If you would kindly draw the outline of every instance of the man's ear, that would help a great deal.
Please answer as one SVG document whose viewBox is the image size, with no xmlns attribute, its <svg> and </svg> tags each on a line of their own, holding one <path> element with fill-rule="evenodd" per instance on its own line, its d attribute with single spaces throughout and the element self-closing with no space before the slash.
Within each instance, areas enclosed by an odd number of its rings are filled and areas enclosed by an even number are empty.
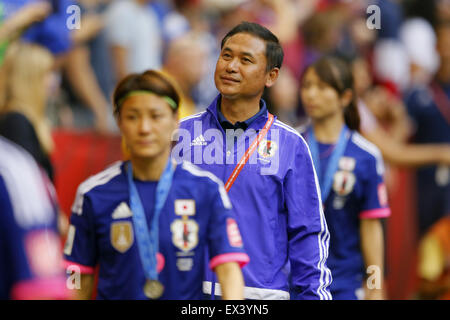
<svg viewBox="0 0 450 320">
<path fill-rule="evenodd" d="M 277 79 L 278 78 L 280 69 L 275 67 L 276 68 L 272 68 L 269 72 L 266 81 L 265 86 L 269 88 L 269 87 L 273 86 Z"/>
</svg>

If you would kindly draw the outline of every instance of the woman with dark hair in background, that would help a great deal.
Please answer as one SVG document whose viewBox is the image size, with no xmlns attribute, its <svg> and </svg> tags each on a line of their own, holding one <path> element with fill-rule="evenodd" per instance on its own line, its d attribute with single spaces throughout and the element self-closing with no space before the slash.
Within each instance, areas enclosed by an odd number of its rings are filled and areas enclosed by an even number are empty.
<svg viewBox="0 0 450 320">
<path fill-rule="evenodd" d="M 304 134 L 309 145 L 321 188 L 321 195 L 328 227 L 330 231 L 330 251 L 327 263 L 332 273 L 333 281 L 330 288 L 334 299 L 383 299 L 383 293 L 384 243 L 381 219 L 390 216 L 390 211 L 387 201 L 387 194 L 383 179 L 384 168 L 382 158 L 378 148 L 366 140 L 357 132 L 359 128 L 359 117 L 356 105 L 351 69 L 345 62 L 333 57 L 325 57 L 308 67 L 305 72 L 301 86 L 301 97 L 306 112 L 312 120 L 312 125 Z M 363 282 L 367 272 L 376 271 L 377 277 L 374 282 L 367 281 L 367 286 Z"/>
</svg>

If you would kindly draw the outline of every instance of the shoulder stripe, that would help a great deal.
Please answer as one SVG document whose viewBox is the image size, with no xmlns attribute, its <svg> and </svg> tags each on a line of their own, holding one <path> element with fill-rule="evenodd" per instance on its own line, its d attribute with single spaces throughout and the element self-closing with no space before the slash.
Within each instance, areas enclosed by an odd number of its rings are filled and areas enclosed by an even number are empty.
<svg viewBox="0 0 450 320">
<path fill-rule="evenodd" d="M 303 139 L 303 138 L 300 133 L 293 128 L 282 122 L 278 120 L 277 119 L 274 123 L 274 125 L 278 125 L 276 126 L 283 128 L 288 131 L 295 134 Z"/>
<path fill-rule="evenodd" d="M 329 245 L 330 235 L 326 221 L 323 209 L 320 189 L 318 180 L 315 168 L 313 164 L 312 156 L 308 145 L 303 137 L 299 133 L 298 135 L 301 139 L 305 145 L 312 168 L 313 173 L 315 182 L 316 192 L 319 202 L 319 210 L 320 226 L 321 230 L 318 234 L 319 260 L 316 267 L 320 270 L 319 286 L 317 289 L 317 293 L 321 301 L 322 300 L 331 300 L 332 298 L 329 287 L 332 282 L 332 275 L 330 270 L 325 264 L 328 258 L 329 252 Z"/>
<path fill-rule="evenodd" d="M 200 117 L 207 111 L 204 111 L 197 113 L 193 115 L 185 117 L 181 119 L 180 118 L 180 123 L 183 122 L 184 122 L 191 119 Z"/>
<path fill-rule="evenodd" d="M 329 250 L 329 245 L 330 235 L 324 214 L 319 183 L 314 165 L 313 166 L 312 157 L 308 146 L 307 148 L 312 167 L 315 181 L 316 189 L 316 193 L 318 197 L 319 201 L 319 214 L 320 220 L 321 230 L 318 235 L 319 256 L 320 256 L 317 267 L 320 271 L 320 277 L 319 282 L 320 284 L 317 290 L 320 300 L 331 300 L 332 298 L 328 288 L 332 281 L 332 275 L 330 270 L 325 264 L 328 258 Z M 302 136 L 303 142 L 304 140 Z"/>
<path fill-rule="evenodd" d="M 13 211 L 14 219 L 19 226 L 26 229 L 39 225 L 48 225 L 54 221 L 55 215 L 53 204 L 54 200 L 50 194 L 53 187 L 42 171 L 29 153 L 19 146 L 0 136 L 0 148 L 2 155 L 0 158 L 0 175 L 3 179 Z"/>
<path fill-rule="evenodd" d="M 352 136 L 352 142 L 353 142 L 359 147 L 371 155 L 376 159 L 376 166 L 377 174 L 379 175 L 383 175 L 384 171 L 384 164 L 381 152 L 378 148 L 377 146 L 370 142 L 358 133 L 354 132 Z"/>
<path fill-rule="evenodd" d="M 82 209 L 84 197 L 85 194 L 90 191 L 94 188 L 101 185 L 105 184 L 115 177 L 121 173 L 121 169 L 122 161 L 117 161 L 109 167 L 103 171 L 92 176 L 79 185 L 77 192 L 76 197 L 71 210 L 78 215 L 82 215 Z"/>
<path fill-rule="evenodd" d="M 230 209 L 232 208 L 231 202 L 225 189 L 224 186 L 223 182 L 213 174 L 211 172 L 203 170 L 198 167 L 187 161 L 183 161 L 182 166 L 182 168 L 189 172 L 193 175 L 201 177 L 207 177 L 218 185 L 219 191 L 223 204 L 225 208 Z"/>
</svg>

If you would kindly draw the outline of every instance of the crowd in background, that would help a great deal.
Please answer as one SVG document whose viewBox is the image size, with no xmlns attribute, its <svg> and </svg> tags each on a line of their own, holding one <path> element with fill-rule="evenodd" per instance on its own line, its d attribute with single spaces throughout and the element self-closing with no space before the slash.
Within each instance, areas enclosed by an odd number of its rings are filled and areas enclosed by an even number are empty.
<svg viewBox="0 0 450 320">
<path fill-rule="evenodd" d="M 304 69 L 323 55 L 332 54 L 339 56 L 352 66 L 361 118 L 361 132 L 381 150 L 389 169 L 386 176 L 388 187 L 396 182 L 395 169 L 400 166 L 417 167 L 417 199 L 419 236 L 422 240 L 419 250 L 419 270 L 422 283 L 418 298 L 450 298 L 450 220 L 450 0 L 444 0 L 152 0 L 63 0 L 59 1 L 17 0 L 0 0 L 0 132 L 28 150 L 53 179 L 53 172 L 50 156 L 54 149 L 51 133 L 56 127 L 74 130 L 93 130 L 102 135 L 116 135 L 117 131 L 112 110 L 111 97 L 115 84 L 127 74 L 157 68 L 173 79 L 182 95 L 180 118 L 204 110 L 218 93 L 214 84 L 213 73 L 220 50 L 220 42 L 225 33 L 241 21 L 252 21 L 264 25 L 277 35 L 284 48 L 285 58 L 277 83 L 264 94 L 269 110 L 282 121 L 301 131 L 308 123 L 299 94 Z M 68 21 L 74 11 L 66 11 L 73 4 L 81 8 L 80 28 L 69 28 Z"/>
</svg>

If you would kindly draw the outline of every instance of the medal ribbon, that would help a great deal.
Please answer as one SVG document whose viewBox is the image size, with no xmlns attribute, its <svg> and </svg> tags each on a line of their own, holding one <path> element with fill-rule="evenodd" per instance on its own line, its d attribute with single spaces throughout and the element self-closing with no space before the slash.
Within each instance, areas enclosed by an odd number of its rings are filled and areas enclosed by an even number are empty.
<svg viewBox="0 0 450 320">
<path fill-rule="evenodd" d="M 350 136 L 350 132 L 348 128 L 344 125 L 340 133 L 339 139 L 332 153 L 327 167 L 325 173 L 324 177 L 322 177 L 320 160 L 319 155 L 319 151 L 318 144 L 315 137 L 313 130 L 311 129 L 308 134 L 308 142 L 311 154 L 318 178 L 321 191 L 322 202 L 325 202 L 330 192 L 335 172 L 337 171 L 340 158 L 342 157 L 345 151 L 348 140 Z"/>
<path fill-rule="evenodd" d="M 245 165 L 248 161 L 250 157 L 254 152 L 263 138 L 265 137 L 267 133 L 274 121 L 274 116 L 268 112 L 268 119 L 266 123 L 263 128 L 255 139 L 247 150 L 234 169 L 227 181 L 225 185 L 225 189 L 228 193 L 231 188 L 240 173 Z"/>
<path fill-rule="evenodd" d="M 174 166 L 170 158 L 169 159 L 166 168 L 161 176 L 156 188 L 155 207 L 150 229 L 148 226 L 143 205 L 136 187 L 133 181 L 132 166 L 131 162 L 128 163 L 127 175 L 129 188 L 130 202 L 133 223 L 137 240 L 139 252 L 145 275 L 147 279 L 158 280 L 156 255 L 159 247 L 159 217 L 162 208 L 165 202 L 171 187 L 174 170 Z"/>
</svg>

